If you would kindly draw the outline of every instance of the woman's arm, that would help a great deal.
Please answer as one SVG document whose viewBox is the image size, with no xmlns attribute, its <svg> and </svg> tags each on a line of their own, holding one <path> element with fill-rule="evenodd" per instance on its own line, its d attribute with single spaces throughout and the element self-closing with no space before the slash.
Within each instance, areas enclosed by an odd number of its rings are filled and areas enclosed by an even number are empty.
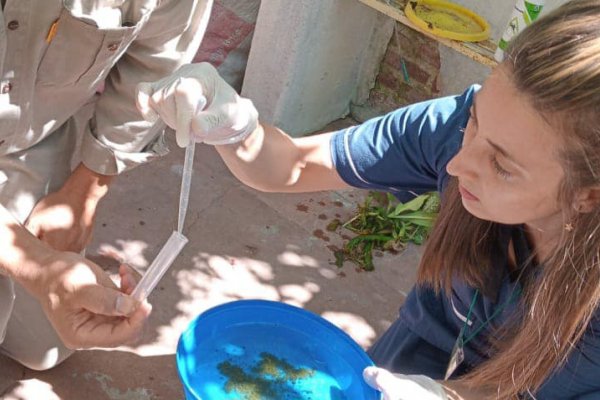
<svg viewBox="0 0 600 400">
<path fill-rule="evenodd" d="M 279 129 L 263 123 L 254 132 L 241 142 L 228 145 L 216 146 L 219 153 L 231 172 L 243 183 L 256 189 L 267 192 L 307 192 L 325 190 L 341 189 L 350 187 L 339 176 L 333 164 L 329 144 L 332 133 L 326 133 L 308 137 L 298 138 L 292 138 Z"/>
<path fill-rule="evenodd" d="M 349 187 L 339 176 L 333 164 L 329 147 L 331 134 L 325 134 L 309 137 L 293 139 L 277 128 L 258 122 L 258 113 L 250 100 L 242 98 L 220 77 L 214 67 L 206 63 L 185 65 L 172 75 L 156 82 L 140 84 L 138 88 L 137 104 L 140 111 L 148 120 L 155 121 L 160 117 L 168 125 L 176 130 L 177 143 L 184 148 L 192 140 L 214 145 L 233 174 L 246 184 L 259 190 L 274 192 L 302 192 L 344 188 Z"/>
</svg>

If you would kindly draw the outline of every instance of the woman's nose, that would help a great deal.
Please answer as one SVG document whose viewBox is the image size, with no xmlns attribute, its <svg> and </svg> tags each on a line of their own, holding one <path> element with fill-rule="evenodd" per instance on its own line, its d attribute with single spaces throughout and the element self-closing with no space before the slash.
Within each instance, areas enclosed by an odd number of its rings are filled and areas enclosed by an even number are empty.
<svg viewBox="0 0 600 400">
<path fill-rule="evenodd" d="M 478 178 L 480 170 L 483 167 L 476 156 L 474 149 L 470 146 L 464 146 L 449 162 L 446 168 L 448 173 L 453 176 L 460 178 L 472 180 Z"/>
</svg>

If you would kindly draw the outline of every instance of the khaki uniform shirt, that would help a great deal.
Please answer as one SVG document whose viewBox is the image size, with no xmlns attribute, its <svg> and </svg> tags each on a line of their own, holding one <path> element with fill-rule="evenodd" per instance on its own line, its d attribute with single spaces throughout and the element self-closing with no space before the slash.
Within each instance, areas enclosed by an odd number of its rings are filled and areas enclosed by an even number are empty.
<svg viewBox="0 0 600 400">
<path fill-rule="evenodd" d="M 164 125 L 158 123 L 154 126 L 144 121 L 135 106 L 135 88 L 139 82 L 156 80 L 170 74 L 183 64 L 191 62 L 203 35 L 209 18 L 212 0 L 7 0 L 0 17 L 0 156 L 29 148 L 48 136 L 84 106 L 94 100 L 98 91 L 103 91 L 96 102 L 94 115 L 83 133 L 81 157 L 87 167 L 101 174 L 113 175 L 140 164 L 166 151 L 160 139 Z"/>
</svg>

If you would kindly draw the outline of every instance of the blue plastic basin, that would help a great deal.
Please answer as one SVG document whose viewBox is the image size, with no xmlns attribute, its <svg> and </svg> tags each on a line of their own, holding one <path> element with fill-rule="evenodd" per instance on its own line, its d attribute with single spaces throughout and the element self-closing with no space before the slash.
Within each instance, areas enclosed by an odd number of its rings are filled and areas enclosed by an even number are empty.
<svg viewBox="0 0 600 400">
<path fill-rule="evenodd" d="M 359 345 L 340 329 L 316 314 L 284 303 L 260 300 L 242 300 L 221 305 L 208 310 L 194 319 L 180 337 L 177 350 L 177 366 L 187 400 L 251 400 L 250 393 L 263 400 L 375 400 L 381 398 L 380 393 L 367 385 L 362 378 L 362 370 L 373 363 Z M 271 369 L 265 370 L 265 359 L 269 360 Z M 251 391 L 247 391 L 248 385 L 254 385 Z"/>
</svg>

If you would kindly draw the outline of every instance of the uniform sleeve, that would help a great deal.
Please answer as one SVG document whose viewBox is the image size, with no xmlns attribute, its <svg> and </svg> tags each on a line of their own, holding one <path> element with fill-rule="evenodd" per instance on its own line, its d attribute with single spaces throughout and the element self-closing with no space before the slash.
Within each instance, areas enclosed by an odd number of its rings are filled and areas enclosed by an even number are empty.
<svg viewBox="0 0 600 400">
<path fill-rule="evenodd" d="M 167 149 L 163 139 L 164 124 L 160 122 L 153 125 L 143 120 L 135 105 L 135 90 L 139 82 L 151 82 L 169 75 L 182 65 L 191 62 L 199 46 L 207 25 L 213 0 L 161 0 L 137 37 L 111 71 L 106 79 L 105 88 L 96 106 L 96 111 L 87 128 L 82 141 L 81 157 L 84 164 L 96 172 L 107 175 L 115 175 L 166 153 Z"/>
<path fill-rule="evenodd" d="M 404 107 L 381 117 L 375 118 L 360 125 L 336 132 L 331 139 L 331 149 L 332 159 L 338 173 L 345 182 L 354 187 L 387 191 L 404 200 L 421 193 L 434 190 L 442 190 L 448 178 L 445 168 L 447 163 L 458 151 L 462 143 L 463 130 L 467 123 L 474 93 L 478 90 L 479 86 L 474 85 L 461 95 L 437 99 Z"/>
<path fill-rule="evenodd" d="M 591 322 L 583 337 L 577 345 L 572 351 L 565 365 L 553 374 L 536 394 L 536 398 L 540 400 L 569 399 L 585 400 L 600 399 L 600 311 L 598 311 L 595 317 Z"/>
</svg>

